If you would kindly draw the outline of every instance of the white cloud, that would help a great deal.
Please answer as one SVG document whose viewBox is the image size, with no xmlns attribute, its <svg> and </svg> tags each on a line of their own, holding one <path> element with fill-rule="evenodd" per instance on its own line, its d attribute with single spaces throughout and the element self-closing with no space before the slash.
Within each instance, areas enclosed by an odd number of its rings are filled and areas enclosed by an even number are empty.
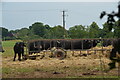
<svg viewBox="0 0 120 80">
<path fill-rule="evenodd" d="M 119 0 L 0 0 L 0 1 L 5 2 L 119 2 Z"/>
</svg>

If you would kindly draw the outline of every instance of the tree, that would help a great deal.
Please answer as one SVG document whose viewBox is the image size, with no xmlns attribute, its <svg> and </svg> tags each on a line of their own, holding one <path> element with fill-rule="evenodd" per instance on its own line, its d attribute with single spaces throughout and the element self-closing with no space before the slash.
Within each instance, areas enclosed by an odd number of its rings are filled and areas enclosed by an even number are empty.
<svg viewBox="0 0 120 80">
<path fill-rule="evenodd" d="M 89 38 L 99 38 L 99 35 L 100 31 L 99 33 L 100 29 L 96 23 L 94 21 L 89 27 Z"/>
<path fill-rule="evenodd" d="M 46 29 L 44 25 L 42 24 L 44 23 L 38 22 L 35 23 L 31 25 L 33 26 L 30 26 L 29 28 L 34 34 L 39 36 L 42 37 L 44 36 L 46 30 L 44 29 Z"/>
<path fill-rule="evenodd" d="M 2 28 L 2 38 L 3 38 L 7 37 L 9 32 L 8 33 L 8 29 L 1 27 L 0 28 Z"/>
<path fill-rule="evenodd" d="M 111 31 L 109 31 L 109 24 L 108 23 L 104 23 L 103 25 L 103 29 L 101 33 L 103 35 L 100 37 L 105 38 L 112 38 L 113 36 L 113 32 Z"/>
<path fill-rule="evenodd" d="M 23 40 L 27 40 L 29 35 L 29 29 L 27 28 L 23 28 L 21 29 L 17 32 L 17 36 L 21 39 Z"/>
<path fill-rule="evenodd" d="M 66 35 L 68 34 L 63 32 L 67 32 L 62 26 L 58 25 L 59 26 L 54 26 L 54 27 L 50 29 L 46 35 L 47 36 L 49 37 L 47 38 L 58 39 L 63 39 L 65 34 Z"/>
<path fill-rule="evenodd" d="M 120 22 L 119 20 L 117 21 L 116 21 L 113 27 L 114 31 L 114 37 L 116 38 L 120 38 L 120 34 L 119 36 L 120 30 L 120 24 L 119 26 Z"/>
<path fill-rule="evenodd" d="M 2 40 L 11 40 L 15 39 L 14 35 L 9 31 L 8 30 L 8 29 L 1 27 L 0 26 L 1 33 L 0 34 L 0 38 L 1 36 Z"/>
<path fill-rule="evenodd" d="M 87 34 L 86 29 L 84 26 L 80 25 L 76 25 L 76 26 L 69 28 L 69 35 L 72 39 L 79 38 L 86 38 Z"/>
<path fill-rule="evenodd" d="M 51 31 L 52 28 L 48 25 L 44 25 L 45 29 L 45 33 L 43 37 L 45 39 L 51 39 L 52 38 L 51 34 L 52 30 Z"/>
</svg>

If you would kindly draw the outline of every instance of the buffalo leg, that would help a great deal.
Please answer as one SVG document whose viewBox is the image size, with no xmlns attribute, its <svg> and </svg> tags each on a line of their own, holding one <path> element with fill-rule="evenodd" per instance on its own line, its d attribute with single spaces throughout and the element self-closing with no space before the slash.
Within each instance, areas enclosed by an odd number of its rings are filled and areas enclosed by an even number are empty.
<svg viewBox="0 0 120 80">
<path fill-rule="evenodd" d="M 112 61 L 112 62 L 107 65 L 109 65 L 109 69 L 113 69 L 116 68 L 115 63 L 115 61 Z"/>
<path fill-rule="evenodd" d="M 22 59 L 26 58 L 25 57 L 23 52 L 22 55 Z"/>
<path fill-rule="evenodd" d="M 15 61 L 16 56 L 17 52 L 16 54 L 15 52 L 13 61 Z"/>
<path fill-rule="evenodd" d="M 21 53 L 18 53 L 18 60 L 21 61 Z"/>
<path fill-rule="evenodd" d="M 112 69 L 116 67 L 115 65 L 116 61 L 115 62 L 114 57 L 116 57 L 116 54 L 117 50 L 113 48 L 110 54 L 110 59 L 112 62 L 108 64 L 110 67 L 110 69 Z"/>
<path fill-rule="evenodd" d="M 116 54 L 117 50 L 113 48 L 110 54 L 110 60 L 114 60 L 114 57 L 116 57 Z"/>
</svg>

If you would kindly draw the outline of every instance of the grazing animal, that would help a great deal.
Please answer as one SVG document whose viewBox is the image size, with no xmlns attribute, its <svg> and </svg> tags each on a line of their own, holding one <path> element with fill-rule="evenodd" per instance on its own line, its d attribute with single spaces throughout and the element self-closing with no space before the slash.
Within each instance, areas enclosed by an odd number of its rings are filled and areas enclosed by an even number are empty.
<svg viewBox="0 0 120 80">
<path fill-rule="evenodd" d="M 102 45 L 105 47 L 106 47 L 113 44 L 113 39 L 103 39 L 103 41 Z"/>
<path fill-rule="evenodd" d="M 24 49 L 25 45 L 24 42 L 17 42 L 14 46 L 13 50 L 14 48 L 14 57 L 13 61 L 15 61 L 16 55 L 17 53 L 18 55 L 18 60 L 21 61 L 21 54 L 23 58 L 24 54 Z"/>
<path fill-rule="evenodd" d="M 117 60 L 117 52 L 119 56 L 120 54 L 120 38 L 116 39 L 104 39 L 103 42 L 103 46 L 106 47 L 110 45 L 114 46 L 113 47 L 111 52 L 110 53 L 109 59 L 112 61 L 108 64 L 110 67 L 110 69 L 112 69 L 116 67 L 115 64 L 116 62 L 120 61 L 118 58 Z"/>
<path fill-rule="evenodd" d="M 117 52 L 120 56 L 120 39 L 114 39 L 113 41 L 113 45 L 112 43 L 113 47 L 112 50 L 110 54 L 110 60 L 113 62 L 109 63 L 110 69 L 112 69 L 116 67 L 115 65 L 116 61 L 120 61 L 120 60 L 116 58 L 117 56 Z"/>
</svg>

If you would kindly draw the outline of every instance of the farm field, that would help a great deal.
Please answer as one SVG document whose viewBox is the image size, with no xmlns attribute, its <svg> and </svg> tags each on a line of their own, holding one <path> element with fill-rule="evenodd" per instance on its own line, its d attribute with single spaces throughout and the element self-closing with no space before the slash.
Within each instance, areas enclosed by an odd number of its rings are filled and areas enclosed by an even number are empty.
<svg viewBox="0 0 120 80">
<path fill-rule="evenodd" d="M 71 51 L 69 51 L 67 52 L 68 56 L 65 59 L 61 60 L 54 58 L 44 57 L 43 59 L 37 58 L 36 60 L 32 60 L 28 59 L 24 61 L 18 61 L 16 58 L 16 61 L 13 61 L 13 57 L 14 55 L 13 51 L 13 47 L 16 41 L 3 41 L 3 47 L 5 51 L 4 53 L 1 53 L 0 54 L 2 54 L 2 78 L 118 78 L 118 64 L 116 64 L 117 67 L 115 69 L 108 71 L 109 65 L 108 67 L 108 63 L 111 61 L 108 58 L 109 52 L 105 52 L 103 55 L 101 52 L 96 52 L 96 54 L 93 53 L 95 52 L 90 52 L 91 55 L 85 56 L 78 56 L 79 52 L 76 51 L 75 54 L 77 55 L 73 56 L 71 55 Z M 95 47 L 98 48 L 100 47 Z"/>
</svg>

